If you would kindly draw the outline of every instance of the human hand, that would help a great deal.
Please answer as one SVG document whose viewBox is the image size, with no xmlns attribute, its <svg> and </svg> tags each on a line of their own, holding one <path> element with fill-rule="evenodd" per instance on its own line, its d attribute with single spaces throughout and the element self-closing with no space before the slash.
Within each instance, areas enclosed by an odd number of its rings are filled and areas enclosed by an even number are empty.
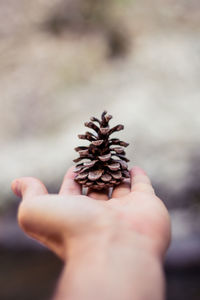
<svg viewBox="0 0 200 300">
<path fill-rule="evenodd" d="M 111 200 L 104 192 L 91 192 L 86 196 L 81 195 L 81 188 L 74 180 L 73 168 L 69 169 L 64 178 L 59 194 L 56 195 L 48 194 L 46 187 L 37 179 L 29 177 L 20 178 L 13 181 L 12 185 L 12 189 L 14 193 L 22 198 L 19 208 L 18 215 L 18 220 L 21 227 L 27 234 L 45 245 L 53 251 L 64 260 L 74 251 L 82 245 L 90 240 L 94 245 L 104 235 L 115 237 L 118 233 L 121 237 L 128 235 L 143 247 L 159 257 L 163 256 L 168 246 L 170 239 L 170 224 L 168 212 L 161 200 L 155 194 L 149 179 L 143 170 L 138 167 L 135 167 L 130 170 L 131 178 L 114 189 Z"/>
</svg>

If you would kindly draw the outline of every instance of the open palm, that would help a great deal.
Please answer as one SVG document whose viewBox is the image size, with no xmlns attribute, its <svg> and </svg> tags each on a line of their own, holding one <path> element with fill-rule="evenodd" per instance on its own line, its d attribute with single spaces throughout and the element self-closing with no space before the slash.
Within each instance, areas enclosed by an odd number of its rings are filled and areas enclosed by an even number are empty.
<svg viewBox="0 0 200 300">
<path fill-rule="evenodd" d="M 12 188 L 15 194 L 23 198 L 19 208 L 18 216 L 19 224 L 26 233 L 44 244 L 64 259 L 68 249 L 77 238 L 80 240 L 88 235 L 95 234 L 98 240 L 98 233 L 107 228 L 116 228 L 119 226 L 124 228 L 124 235 L 128 231 L 133 231 L 136 239 L 143 239 L 146 246 L 159 253 L 162 256 L 165 252 L 169 243 L 170 237 L 170 223 L 168 213 L 163 203 L 155 194 L 149 179 L 143 170 L 138 167 L 134 167 L 130 172 L 132 178 L 114 189 L 111 200 L 105 192 L 89 192 L 88 196 L 81 195 L 81 188 L 74 180 L 73 168 L 69 169 L 64 178 L 59 194 L 49 194 L 43 184 L 37 179 L 30 177 L 26 177 L 15 180 L 12 184 Z"/>
</svg>

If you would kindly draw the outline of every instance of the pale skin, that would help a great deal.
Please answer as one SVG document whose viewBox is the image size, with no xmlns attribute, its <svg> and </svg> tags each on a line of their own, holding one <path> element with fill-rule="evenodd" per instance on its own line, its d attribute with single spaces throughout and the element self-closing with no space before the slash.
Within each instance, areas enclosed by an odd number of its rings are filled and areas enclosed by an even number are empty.
<svg viewBox="0 0 200 300">
<path fill-rule="evenodd" d="M 170 241 L 170 219 L 166 208 L 161 200 L 156 196 L 150 180 L 144 171 L 137 166 L 130 170 L 131 178 L 114 189 L 110 200 L 105 192 L 89 192 L 88 196 L 81 195 L 81 188 L 74 180 L 73 166 L 67 172 L 62 183 L 59 194 L 49 194 L 43 183 L 36 178 L 25 177 L 14 180 L 12 184 L 12 189 L 15 194 L 22 198 L 18 213 L 18 222 L 22 229 L 29 235 L 45 245 L 61 258 L 64 262 L 64 267 L 53 300 L 163 300 L 165 296 L 165 281 L 163 273 L 163 259 Z"/>
</svg>

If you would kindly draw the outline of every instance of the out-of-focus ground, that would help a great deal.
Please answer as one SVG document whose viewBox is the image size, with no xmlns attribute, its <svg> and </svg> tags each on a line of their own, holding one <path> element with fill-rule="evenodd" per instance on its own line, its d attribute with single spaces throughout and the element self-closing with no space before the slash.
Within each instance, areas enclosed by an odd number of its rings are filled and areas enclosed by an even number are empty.
<svg viewBox="0 0 200 300">
<path fill-rule="evenodd" d="M 13 213 L 16 209 L 15 199 L 10 190 L 10 182 L 16 177 L 29 175 L 40 177 L 53 193 L 58 190 L 62 177 L 76 155 L 73 148 L 79 144 L 76 134 L 84 132 L 83 123 L 93 115 L 99 115 L 105 108 L 114 116 L 113 123 L 123 123 L 126 129 L 119 136 L 130 143 L 127 152 L 132 164 L 142 165 L 151 177 L 159 195 L 160 195 L 171 212 L 173 238 L 166 262 L 166 267 L 168 274 L 168 299 L 199 299 L 200 293 L 198 285 L 200 275 L 197 270 L 200 265 L 200 200 L 199 173 L 200 121 L 200 2 L 196 0 L 187 1 L 183 0 L 151 0 L 147 2 L 143 0 L 113 0 L 108 1 L 86 0 L 59 0 L 49 1 L 43 0 L 27 1 L 0 0 L 0 7 L 0 164 L 1 168 L 0 189 L 0 242 L 1 248 L 0 299 L 33 299 L 47 299 L 52 281 L 56 279 L 60 266 L 58 262 L 23 236 L 17 226 Z M 37 285 L 31 285 L 38 273 L 43 274 L 40 281 L 41 297 L 39 292 L 33 293 Z M 35 266 L 37 259 L 26 259 L 32 255 L 38 257 L 38 270 Z M 9 257 L 16 258 L 19 253 L 20 263 Z M 30 278 L 30 282 L 19 280 L 19 274 L 21 279 Z M 23 273 L 13 272 L 13 267 Z M 44 259 L 44 264 L 39 267 L 41 259 Z M 12 282 L 13 288 L 5 288 Z M 25 285 L 31 289 L 23 289 Z"/>
</svg>

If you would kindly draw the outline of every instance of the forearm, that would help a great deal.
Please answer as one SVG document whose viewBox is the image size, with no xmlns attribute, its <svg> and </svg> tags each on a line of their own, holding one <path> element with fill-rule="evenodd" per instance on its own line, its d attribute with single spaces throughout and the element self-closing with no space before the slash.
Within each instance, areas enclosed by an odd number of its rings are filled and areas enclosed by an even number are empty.
<svg viewBox="0 0 200 300">
<path fill-rule="evenodd" d="M 64 269 L 60 281 L 55 297 L 55 300 L 114 300 L 164 300 L 164 279 L 161 261 L 156 254 L 149 250 L 140 239 L 131 236 L 123 237 L 122 238 L 116 237 L 109 238 L 99 237 L 90 239 L 74 246 L 70 255 L 67 265 Z"/>
</svg>

